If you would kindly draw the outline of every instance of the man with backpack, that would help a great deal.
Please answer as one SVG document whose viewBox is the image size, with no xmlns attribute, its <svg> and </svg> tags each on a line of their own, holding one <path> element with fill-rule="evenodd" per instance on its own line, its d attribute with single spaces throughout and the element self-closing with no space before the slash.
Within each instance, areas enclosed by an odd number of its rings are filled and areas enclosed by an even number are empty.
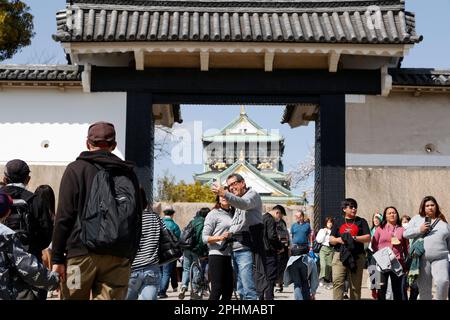
<svg viewBox="0 0 450 320">
<path fill-rule="evenodd" d="M 81 153 L 78 158 L 67 166 L 61 181 L 58 206 L 52 244 L 53 254 L 52 258 L 53 270 L 58 272 L 62 278 L 61 299 L 86 300 L 90 298 L 108 300 L 125 298 L 127 291 L 131 264 L 136 254 L 139 244 L 141 232 L 141 218 L 142 212 L 138 180 L 133 170 L 133 164 L 122 160 L 112 153 L 116 146 L 116 132 L 113 124 L 105 122 L 96 122 L 89 127 L 86 145 L 88 150 Z"/>
<path fill-rule="evenodd" d="M 190 279 L 190 271 L 192 263 L 208 255 L 208 247 L 202 240 L 202 235 L 205 219 L 210 210 L 211 209 L 205 207 L 200 209 L 182 232 L 180 239 L 180 246 L 184 249 L 183 254 L 183 265 L 182 284 L 181 291 L 178 297 L 182 300 L 185 296 L 190 281 L 193 288 L 194 288 L 191 300 L 197 300 L 202 298 L 200 293 L 199 282 L 204 275 L 200 274 L 193 274 L 194 279 Z"/>
<path fill-rule="evenodd" d="M 27 252 L 37 257 L 38 261 L 42 263 L 42 250 L 48 247 L 51 241 L 53 229 L 53 225 L 48 206 L 44 206 L 38 203 L 41 199 L 26 189 L 31 178 L 29 167 L 25 161 L 19 159 L 15 159 L 10 161 L 6 164 L 3 181 L 5 186 L 0 189 L 12 197 L 13 201 L 11 209 L 11 213 L 5 221 L 5 225 L 14 231 Z M 32 289 L 19 293 L 18 299 L 29 300 L 45 300 L 47 295 L 45 290 Z"/>
<path fill-rule="evenodd" d="M 158 295 L 159 298 L 169 298 L 166 292 L 169 286 L 170 279 L 172 275 L 172 271 L 176 266 L 176 261 L 171 262 L 161 266 L 161 281 L 159 290 Z M 173 217 L 175 213 L 173 206 L 168 205 L 164 208 L 163 213 L 164 217 L 162 219 L 167 229 L 174 234 L 177 239 L 181 238 L 180 237 L 181 231 L 178 225 L 174 220 Z"/>
</svg>

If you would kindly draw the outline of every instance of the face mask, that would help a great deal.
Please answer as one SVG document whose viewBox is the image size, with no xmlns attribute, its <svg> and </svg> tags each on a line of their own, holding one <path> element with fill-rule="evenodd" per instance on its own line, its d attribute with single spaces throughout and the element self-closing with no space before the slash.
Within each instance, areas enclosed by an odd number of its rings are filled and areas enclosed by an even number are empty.
<svg viewBox="0 0 450 320">
<path fill-rule="evenodd" d="M 409 224 L 410 223 L 404 223 L 403 222 L 402 227 L 406 229 Z"/>
</svg>

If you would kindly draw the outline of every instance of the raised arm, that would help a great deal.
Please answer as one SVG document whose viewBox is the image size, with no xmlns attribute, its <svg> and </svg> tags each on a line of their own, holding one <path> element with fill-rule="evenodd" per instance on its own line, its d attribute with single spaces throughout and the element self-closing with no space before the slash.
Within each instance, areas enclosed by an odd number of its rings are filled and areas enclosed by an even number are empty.
<svg viewBox="0 0 450 320">
<path fill-rule="evenodd" d="M 232 206 L 236 208 L 244 210 L 248 210 L 254 208 L 258 205 L 258 201 L 257 197 L 255 193 L 250 193 L 248 192 L 241 197 L 236 196 L 230 192 L 225 192 L 224 196 L 230 204 Z"/>
<path fill-rule="evenodd" d="M 421 229 L 425 229 L 420 225 L 420 216 L 416 216 L 414 217 L 413 217 L 405 230 L 403 234 L 405 238 L 409 239 L 413 239 L 418 237 L 422 235 L 423 231 L 424 233 L 426 231 Z"/>
</svg>

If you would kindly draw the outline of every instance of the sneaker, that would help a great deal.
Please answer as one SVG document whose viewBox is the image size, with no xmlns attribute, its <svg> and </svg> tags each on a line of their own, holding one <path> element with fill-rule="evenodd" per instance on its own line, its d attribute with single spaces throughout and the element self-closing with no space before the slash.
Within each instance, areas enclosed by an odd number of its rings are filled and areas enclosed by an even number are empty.
<svg viewBox="0 0 450 320">
<path fill-rule="evenodd" d="M 178 287 L 176 287 L 172 289 L 174 290 L 171 292 L 178 292 Z"/>
<path fill-rule="evenodd" d="M 165 293 L 159 293 L 158 296 L 160 298 L 165 299 L 163 298 L 168 298 L 168 295 Z"/>
<path fill-rule="evenodd" d="M 182 287 L 180 292 L 178 296 L 179 299 L 182 300 L 185 298 L 186 287 Z"/>
<path fill-rule="evenodd" d="M 343 298 L 344 300 L 348 300 L 349 298 L 347 294 L 348 293 L 344 293 Z"/>
<path fill-rule="evenodd" d="M 329 290 L 333 289 L 333 284 L 332 283 L 328 283 L 325 287 L 328 291 Z"/>
<path fill-rule="evenodd" d="M 190 298 L 190 300 L 202 300 L 202 296 L 197 292 L 192 292 Z"/>
<path fill-rule="evenodd" d="M 319 285 L 321 287 L 323 287 L 325 284 L 325 282 L 323 278 L 321 280 L 320 278 Z"/>
</svg>

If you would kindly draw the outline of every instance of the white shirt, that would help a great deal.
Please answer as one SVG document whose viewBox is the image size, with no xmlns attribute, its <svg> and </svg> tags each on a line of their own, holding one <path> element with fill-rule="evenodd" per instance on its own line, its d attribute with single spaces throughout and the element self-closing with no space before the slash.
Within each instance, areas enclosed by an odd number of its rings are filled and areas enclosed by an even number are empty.
<svg viewBox="0 0 450 320">
<path fill-rule="evenodd" d="M 320 229 L 316 237 L 316 241 L 319 243 L 320 243 L 325 246 L 330 246 L 329 242 L 331 231 L 331 230 L 327 228 L 324 228 Z"/>
</svg>

